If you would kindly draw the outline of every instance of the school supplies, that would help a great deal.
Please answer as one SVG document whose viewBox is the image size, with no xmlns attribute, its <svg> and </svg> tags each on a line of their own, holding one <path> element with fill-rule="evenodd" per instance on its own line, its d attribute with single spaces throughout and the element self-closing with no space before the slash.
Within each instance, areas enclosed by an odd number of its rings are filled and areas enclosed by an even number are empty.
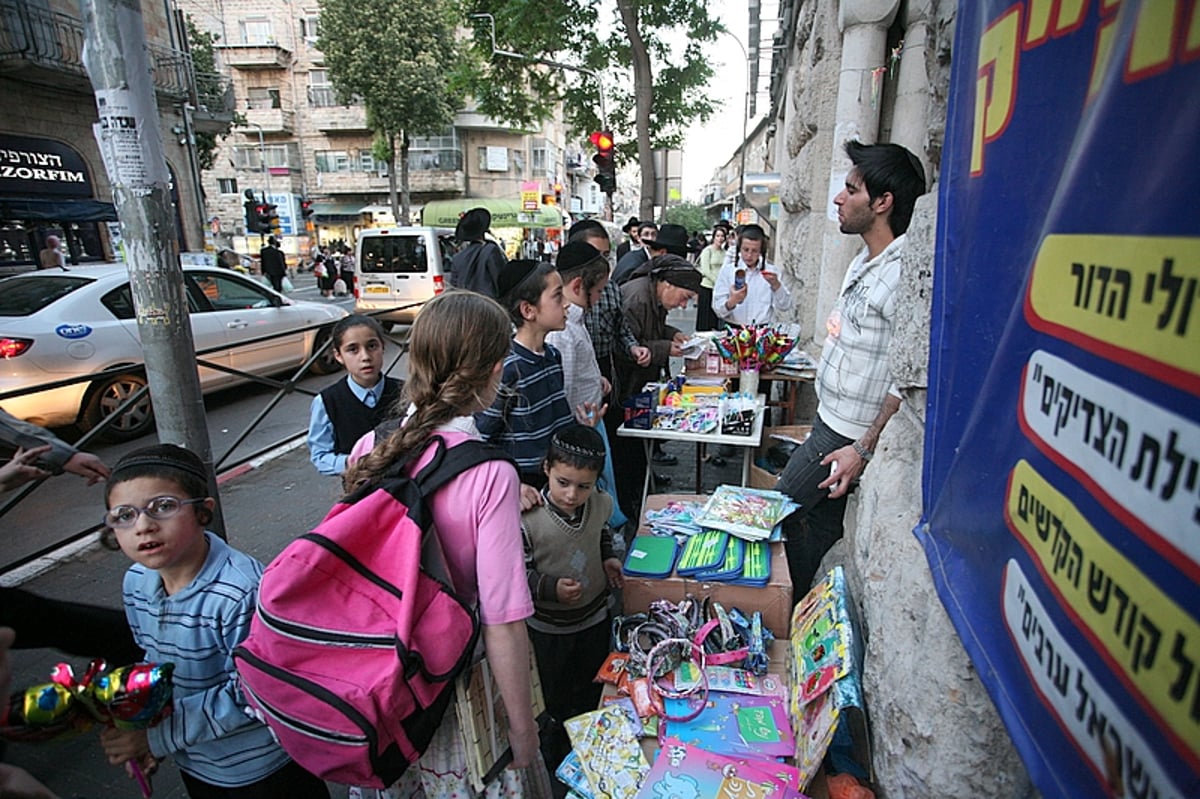
<svg viewBox="0 0 1200 799">
<path fill-rule="evenodd" d="M 742 538 L 753 541 L 768 539 L 779 522 L 799 507 L 788 495 L 777 491 L 725 485 L 716 488 L 696 520 L 702 527 L 724 530 Z"/>
<path fill-rule="evenodd" d="M 649 768 L 632 724 L 620 707 L 612 705 L 574 717 L 563 722 L 593 796 L 611 799 L 634 799 Z"/>
<path fill-rule="evenodd" d="M 623 569 L 624 574 L 632 576 L 660 578 L 670 575 L 674 568 L 678 545 L 673 536 L 637 535 L 631 542 Z"/>
<path fill-rule="evenodd" d="M 663 734 L 677 738 L 685 743 L 723 754 L 759 757 L 787 757 L 795 754 L 795 742 L 786 709 L 786 699 L 778 696 L 760 696 L 709 691 L 697 716 L 685 721 L 671 720 L 677 718 L 685 718 L 696 710 L 692 703 L 700 701 L 695 698 L 665 700 L 666 715 Z"/>
</svg>

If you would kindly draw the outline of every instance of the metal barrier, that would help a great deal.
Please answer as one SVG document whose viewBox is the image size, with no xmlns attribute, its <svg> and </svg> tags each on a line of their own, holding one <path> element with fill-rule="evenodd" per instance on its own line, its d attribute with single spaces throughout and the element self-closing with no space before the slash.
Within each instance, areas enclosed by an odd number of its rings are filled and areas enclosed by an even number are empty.
<svg viewBox="0 0 1200 799">
<path fill-rule="evenodd" d="M 238 376 L 248 383 L 256 383 L 276 389 L 265 406 L 235 438 L 234 442 L 219 457 L 214 453 L 214 472 L 219 474 L 259 458 L 264 454 L 294 441 L 307 433 L 307 426 L 235 460 L 230 457 L 247 438 L 269 415 L 288 394 L 297 393 L 315 397 L 317 392 L 298 384 L 316 360 L 326 356 L 332 343 L 331 336 L 325 335 L 303 363 L 285 379 L 253 374 L 207 360 L 203 356 L 237 349 L 306 331 L 330 327 L 328 322 L 246 340 L 235 345 L 209 348 L 196 353 L 196 365 Z M 135 373 L 145 376 L 145 364 L 129 364 L 85 376 L 45 383 L 14 391 L 0 392 L 0 401 L 79 383 L 92 383 L 112 376 Z M 0 575 L 46 555 L 66 545 L 98 532 L 103 525 L 95 524 L 82 530 L 70 533 L 32 553 L 0 565 Z M 144 386 L 131 395 L 95 427 L 85 433 L 73 446 L 82 451 L 102 436 L 114 419 L 145 397 L 149 386 Z M 0 501 L 0 520 L 4 517 L 51 477 L 25 485 Z M 384 368 L 385 375 L 395 367 L 408 351 L 407 337 L 385 332 L 385 337 L 399 347 L 399 352 Z M 404 306 L 398 310 L 407 310 L 422 306 L 423 302 Z M 398 309 L 362 315 L 378 316 Z"/>
</svg>

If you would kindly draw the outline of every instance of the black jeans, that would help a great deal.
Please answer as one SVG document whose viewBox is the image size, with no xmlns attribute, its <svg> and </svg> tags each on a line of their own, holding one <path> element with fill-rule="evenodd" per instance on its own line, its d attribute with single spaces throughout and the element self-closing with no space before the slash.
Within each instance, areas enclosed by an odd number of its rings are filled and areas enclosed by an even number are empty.
<svg viewBox="0 0 1200 799">
<path fill-rule="evenodd" d="M 236 787 L 225 787 L 215 786 L 181 771 L 181 778 L 190 799 L 329 799 L 330 794 L 324 782 L 292 761 L 272 774 L 252 784 Z"/>
<path fill-rule="evenodd" d="M 562 724 L 565 720 L 598 707 L 602 686 L 592 681 L 609 653 L 610 624 L 607 617 L 604 622 L 578 632 L 560 635 L 543 633 L 530 628 L 529 635 L 536 656 L 546 708 L 555 722 L 543 736 L 541 748 L 546 765 L 552 776 L 560 763 L 572 748 Z M 562 786 L 555 778 L 552 782 L 556 791 Z"/>
<path fill-rule="evenodd" d="M 812 432 L 808 439 L 792 453 L 776 487 L 799 503 L 801 507 L 784 521 L 785 545 L 793 588 L 793 602 L 807 594 L 825 553 L 843 536 L 846 496 L 836 499 L 830 499 L 828 489 L 818 488 L 818 484 L 830 475 L 830 466 L 820 464 L 825 455 L 849 444 L 855 440 L 836 433 L 825 424 L 818 415 L 814 421 Z"/>
</svg>

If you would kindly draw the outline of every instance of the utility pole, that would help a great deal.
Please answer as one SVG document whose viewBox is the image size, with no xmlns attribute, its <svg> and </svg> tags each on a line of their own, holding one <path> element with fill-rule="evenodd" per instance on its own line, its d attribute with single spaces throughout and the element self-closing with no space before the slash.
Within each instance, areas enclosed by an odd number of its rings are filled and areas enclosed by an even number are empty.
<svg viewBox="0 0 1200 799">
<path fill-rule="evenodd" d="M 83 61 L 93 86 L 99 119 L 93 128 L 110 182 L 120 226 L 159 439 L 191 450 L 206 463 L 210 496 L 217 496 L 211 448 L 200 386 L 169 192 L 169 181 L 145 37 L 145 29 L 139 0 L 81 0 L 85 35 Z M 217 503 L 212 529 L 224 536 L 224 523 Z"/>
</svg>

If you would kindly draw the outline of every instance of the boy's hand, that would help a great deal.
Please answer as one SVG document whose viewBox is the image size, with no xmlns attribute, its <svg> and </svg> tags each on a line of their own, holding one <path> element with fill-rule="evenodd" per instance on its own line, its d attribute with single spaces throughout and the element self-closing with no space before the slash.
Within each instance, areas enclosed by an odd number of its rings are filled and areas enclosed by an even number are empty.
<svg viewBox="0 0 1200 799">
<path fill-rule="evenodd" d="M 576 419 L 582 425 L 593 428 L 603 419 L 608 407 L 607 403 L 598 406 L 594 403 L 589 402 L 585 402 L 576 407 Z"/>
<path fill-rule="evenodd" d="M 520 486 L 520 497 L 521 513 L 541 504 L 542 500 L 540 492 L 532 486 L 522 483 Z"/>
<path fill-rule="evenodd" d="M 556 586 L 556 591 L 559 603 L 570 604 L 576 602 L 581 598 L 583 589 L 581 584 L 577 581 L 571 578 L 558 578 Z"/>
<path fill-rule="evenodd" d="M 103 750 L 110 764 L 119 765 L 131 760 L 142 762 L 150 753 L 147 734 L 146 730 L 123 730 L 112 728 L 107 728 L 101 734 L 100 739 Z"/>
<path fill-rule="evenodd" d="M 624 584 L 624 579 L 621 561 L 614 557 L 603 560 L 603 565 L 610 587 L 615 588 L 622 588 Z"/>
<path fill-rule="evenodd" d="M 76 452 L 63 466 L 64 471 L 78 475 L 85 478 L 89 486 L 106 479 L 111 473 L 109 467 L 96 455 L 84 452 Z"/>
</svg>

